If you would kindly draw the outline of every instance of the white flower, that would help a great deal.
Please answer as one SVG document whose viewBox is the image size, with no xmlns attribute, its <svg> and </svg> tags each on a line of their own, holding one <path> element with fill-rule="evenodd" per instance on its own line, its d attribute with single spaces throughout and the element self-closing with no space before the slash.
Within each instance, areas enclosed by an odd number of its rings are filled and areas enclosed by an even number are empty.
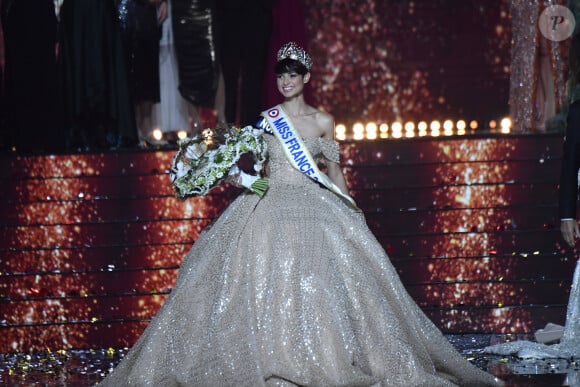
<svg viewBox="0 0 580 387">
<path fill-rule="evenodd" d="M 188 146 L 187 146 L 185 154 L 186 157 L 192 160 L 196 160 L 207 150 L 207 146 L 203 143 L 195 143 Z"/>
<path fill-rule="evenodd" d="M 177 179 L 181 179 L 182 177 L 186 175 L 189 170 L 189 168 L 187 164 L 186 164 L 182 161 L 178 161 L 175 165 L 175 169 L 171 171 L 173 172 L 170 177 L 171 177 L 171 181 L 173 182 Z"/>
</svg>

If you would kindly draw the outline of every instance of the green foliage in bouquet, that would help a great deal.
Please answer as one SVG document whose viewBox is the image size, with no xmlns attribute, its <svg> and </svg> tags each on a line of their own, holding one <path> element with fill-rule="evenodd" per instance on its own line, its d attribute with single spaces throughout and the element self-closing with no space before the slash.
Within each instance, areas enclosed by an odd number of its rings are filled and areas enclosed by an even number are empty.
<svg viewBox="0 0 580 387">
<path fill-rule="evenodd" d="M 242 155 L 251 154 L 254 159 L 254 168 L 257 173 L 261 171 L 267 155 L 267 146 L 262 136 L 263 131 L 250 126 L 239 129 L 235 127 L 206 129 L 199 135 L 178 141 L 179 148 L 172 161 L 170 176 L 177 197 L 183 198 L 206 195 L 210 190 L 221 183 L 228 175 L 231 169 L 236 166 Z M 262 196 L 267 188 L 267 179 L 255 178 L 249 189 Z"/>
</svg>

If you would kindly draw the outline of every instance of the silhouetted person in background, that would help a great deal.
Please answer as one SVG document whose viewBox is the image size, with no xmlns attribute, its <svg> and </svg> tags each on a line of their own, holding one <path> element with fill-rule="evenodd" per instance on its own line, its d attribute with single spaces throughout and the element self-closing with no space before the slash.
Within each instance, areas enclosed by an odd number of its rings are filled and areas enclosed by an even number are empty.
<svg viewBox="0 0 580 387">
<path fill-rule="evenodd" d="M 219 38 L 216 16 L 216 7 L 215 0 L 172 0 L 171 15 L 172 19 L 173 39 L 177 60 L 179 83 L 179 91 L 184 99 L 188 101 L 190 124 L 189 132 L 195 134 L 200 132 L 204 125 L 201 120 L 199 108 L 204 107 L 214 109 L 218 123 L 225 123 L 224 102 L 224 86 L 220 61 Z"/>
<path fill-rule="evenodd" d="M 181 95 L 178 90 L 179 77 L 175 52 L 172 22 L 172 18 L 168 17 L 163 21 L 161 31 L 161 37 L 159 51 L 160 102 L 153 107 L 153 127 L 158 129 L 165 134 L 182 130 L 189 130 L 190 126 L 189 122 L 188 103 Z M 168 15 L 171 15 L 172 4 L 172 0 L 166 0 Z M 166 140 L 160 140 L 162 144 Z"/>
<path fill-rule="evenodd" d="M 133 109 L 128 88 L 128 74 L 115 5 L 113 0 L 65 0 L 60 11 L 61 20 L 59 68 L 63 89 L 66 141 L 69 149 L 74 150 L 113 149 L 137 146 L 138 139 Z"/>
<path fill-rule="evenodd" d="M 2 0 L 1 9 L 5 54 L 5 84 L 4 107 L 2 113 L 5 129 L 4 137 L 8 148 L 13 146 L 17 152 L 49 152 L 61 150 L 64 142 L 57 113 L 59 105 L 56 60 L 57 24 L 53 0 Z"/>
<path fill-rule="evenodd" d="M 0 14 L 0 151 L 6 150 L 9 148 L 8 139 L 8 135 L 5 120 L 6 120 L 5 99 L 4 77 L 5 57 L 5 49 L 3 29 L 1 13 Z M 2 0 L 0 0 L 0 11 L 2 8 Z"/>
<path fill-rule="evenodd" d="M 140 146 L 146 146 L 152 140 L 152 112 L 153 104 L 160 102 L 159 59 L 159 47 L 161 35 L 161 30 L 160 26 L 167 16 L 167 3 L 161 0 L 116 0 L 119 20 L 125 51 L 125 56 L 128 68 L 129 91 L 135 112 L 135 117 Z"/>
<path fill-rule="evenodd" d="M 228 123 L 238 122 L 242 126 L 253 124 L 263 109 L 262 102 L 263 83 L 271 31 L 272 0 L 218 0 L 218 11 L 221 34 L 220 33 L 221 60 L 225 84 L 225 114 Z"/>
</svg>

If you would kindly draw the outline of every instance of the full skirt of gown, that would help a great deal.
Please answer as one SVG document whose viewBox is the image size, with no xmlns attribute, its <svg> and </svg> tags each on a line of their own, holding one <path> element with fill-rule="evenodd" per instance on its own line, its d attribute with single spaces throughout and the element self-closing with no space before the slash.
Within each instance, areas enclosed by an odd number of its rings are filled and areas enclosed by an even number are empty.
<svg viewBox="0 0 580 387">
<path fill-rule="evenodd" d="M 105 386 L 273 386 L 473 386 L 502 384 L 498 380 L 465 360 L 419 308 L 405 290 L 386 253 L 368 228 L 363 217 L 336 195 L 291 167 L 276 139 L 270 135 L 265 135 L 269 151 L 270 185 L 262 200 L 256 194 L 244 193 L 231 203 L 217 220 L 201 234 L 184 260 L 176 285 L 157 315 L 134 346 L 113 372 L 101 383 Z M 304 142 L 313 155 L 320 157 L 331 148 L 326 139 L 308 139 Z"/>
</svg>

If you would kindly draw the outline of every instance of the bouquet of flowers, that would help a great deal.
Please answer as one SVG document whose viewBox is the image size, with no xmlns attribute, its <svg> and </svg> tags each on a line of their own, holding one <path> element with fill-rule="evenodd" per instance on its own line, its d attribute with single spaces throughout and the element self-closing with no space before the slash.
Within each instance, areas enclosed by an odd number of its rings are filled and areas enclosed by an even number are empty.
<svg viewBox="0 0 580 387">
<path fill-rule="evenodd" d="M 199 135 L 181 140 L 177 143 L 179 148 L 172 161 L 170 176 L 177 197 L 182 198 L 205 195 L 213 188 L 222 182 L 231 174 L 239 174 L 242 185 L 256 193 L 261 197 L 267 188 L 268 180 L 242 172 L 236 164 L 244 154 L 251 154 L 254 159 L 254 168 L 256 172 L 260 172 L 266 159 L 267 147 L 262 137 L 263 131 L 248 125 L 241 129 L 234 127 L 206 129 Z"/>
</svg>

